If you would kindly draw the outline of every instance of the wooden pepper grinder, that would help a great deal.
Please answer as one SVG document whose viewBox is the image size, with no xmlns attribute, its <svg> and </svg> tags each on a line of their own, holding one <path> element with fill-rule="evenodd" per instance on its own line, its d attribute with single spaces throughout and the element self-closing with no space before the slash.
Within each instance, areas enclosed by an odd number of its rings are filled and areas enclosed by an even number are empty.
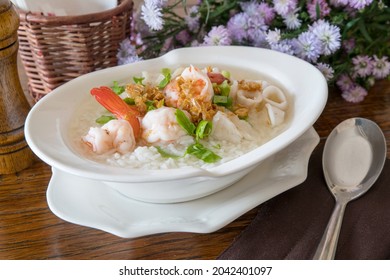
<svg viewBox="0 0 390 280">
<path fill-rule="evenodd" d="M 25 140 L 24 133 L 24 123 L 27 115 L 30 109 L 30 106 L 23 92 L 20 82 L 17 69 L 17 59 L 18 43 L 17 30 L 19 26 L 19 17 L 12 3 L 8 0 L 0 0 L 0 174 L 8 174 L 17 172 L 31 165 L 33 161 L 34 157 Z"/>
</svg>

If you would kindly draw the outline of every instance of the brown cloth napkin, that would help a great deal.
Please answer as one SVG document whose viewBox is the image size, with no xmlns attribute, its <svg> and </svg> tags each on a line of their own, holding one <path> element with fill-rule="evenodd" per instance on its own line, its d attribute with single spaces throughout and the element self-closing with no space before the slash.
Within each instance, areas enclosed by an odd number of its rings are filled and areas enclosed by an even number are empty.
<svg viewBox="0 0 390 280">
<path fill-rule="evenodd" d="M 315 149 L 310 159 L 307 179 L 300 185 L 262 204 L 254 220 L 217 259 L 232 259 L 241 260 L 258 259 L 279 260 L 284 259 L 297 260 L 312 259 L 333 210 L 335 202 L 325 183 L 322 167 L 322 158 L 323 144 Z M 383 171 L 378 179 L 368 192 L 359 198 L 347 204 L 338 243 L 335 259 L 353 260 L 360 259 L 371 260 L 390 259 L 390 159 L 387 159 Z"/>
</svg>

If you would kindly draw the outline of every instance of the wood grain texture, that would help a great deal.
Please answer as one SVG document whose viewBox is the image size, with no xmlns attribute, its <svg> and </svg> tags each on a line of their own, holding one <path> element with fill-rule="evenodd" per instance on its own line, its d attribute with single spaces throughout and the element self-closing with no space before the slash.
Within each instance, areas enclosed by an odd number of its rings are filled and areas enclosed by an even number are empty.
<svg viewBox="0 0 390 280">
<path fill-rule="evenodd" d="M 24 138 L 24 122 L 30 108 L 30 106 L 21 87 L 17 70 L 17 53 L 18 49 L 17 32 L 19 21 L 19 17 L 10 1 L 0 1 L 0 121 L 0 174 L 7 174 L 19 171 L 29 166 L 32 162 L 33 155 Z"/>
<path fill-rule="evenodd" d="M 76 225 L 63 221 L 55 216 L 48 208 L 46 200 L 46 190 L 51 174 L 51 168 L 36 158 L 34 164 L 29 168 L 14 174 L 0 176 L 0 259 L 143 259 L 147 260 L 170 259 L 215 259 L 240 234 L 256 215 L 257 208 L 253 209 L 225 227 L 213 233 L 207 234 L 183 233 L 173 233 L 159 234 L 133 239 L 123 239 L 101 231 Z M 340 92 L 331 90 L 326 108 L 314 126 L 322 139 L 322 143 L 336 125 L 347 118 L 358 116 L 368 118 L 378 123 L 383 130 L 386 137 L 388 152 L 386 156 L 390 157 L 390 81 L 383 81 L 377 83 L 371 90 L 364 102 L 357 104 L 347 103 L 340 96 Z"/>
</svg>

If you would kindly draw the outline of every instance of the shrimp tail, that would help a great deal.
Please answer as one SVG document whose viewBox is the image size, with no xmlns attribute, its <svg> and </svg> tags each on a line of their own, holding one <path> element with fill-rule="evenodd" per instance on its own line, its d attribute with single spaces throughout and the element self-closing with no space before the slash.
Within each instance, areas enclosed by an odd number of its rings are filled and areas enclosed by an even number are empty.
<svg viewBox="0 0 390 280">
<path fill-rule="evenodd" d="M 140 122 L 139 122 L 138 118 L 141 114 L 137 109 L 130 106 L 121 98 L 110 88 L 105 86 L 102 86 L 98 88 L 93 88 L 90 92 L 100 104 L 113 114 L 119 119 L 127 120 L 131 125 L 136 139 L 138 139 L 141 134 Z"/>
<path fill-rule="evenodd" d="M 108 87 L 103 86 L 98 88 L 93 88 L 91 91 L 91 95 L 93 95 L 97 101 L 109 111 L 114 114 L 117 118 L 124 119 L 124 118 L 128 112 L 129 108 L 129 105 L 128 105 L 117 95 Z"/>
</svg>

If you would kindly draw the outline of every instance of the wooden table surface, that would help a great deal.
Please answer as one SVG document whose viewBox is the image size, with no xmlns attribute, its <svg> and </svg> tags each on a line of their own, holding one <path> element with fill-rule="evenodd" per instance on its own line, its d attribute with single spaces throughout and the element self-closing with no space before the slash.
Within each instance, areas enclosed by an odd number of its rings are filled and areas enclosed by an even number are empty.
<svg viewBox="0 0 390 280">
<path fill-rule="evenodd" d="M 240 234 L 255 216 L 258 208 L 253 209 L 225 227 L 215 232 L 207 234 L 183 233 L 173 233 L 159 234 L 133 239 L 123 239 L 102 231 L 73 224 L 63 221 L 53 214 L 48 207 L 46 199 L 46 190 L 51 174 L 51 168 L 37 158 L 35 162 L 31 167 L 16 174 L 8 175 L 0 175 L 0 259 L 167 259 L 214 259 L 233 242 L 234 238 Z M 388 148 L 387 157 L 390 158 L 390 81 L 380 81 L 370 91 L 368 96 L 362 103 L 354 104 L 344 101 L 337 90 L 331 90 L 326 108 L 314 126 L 323 142 L 332 129 L 340 122 L 351 117 L 365 117 L 377 122 L 384 132 Z"/>
</svg>

